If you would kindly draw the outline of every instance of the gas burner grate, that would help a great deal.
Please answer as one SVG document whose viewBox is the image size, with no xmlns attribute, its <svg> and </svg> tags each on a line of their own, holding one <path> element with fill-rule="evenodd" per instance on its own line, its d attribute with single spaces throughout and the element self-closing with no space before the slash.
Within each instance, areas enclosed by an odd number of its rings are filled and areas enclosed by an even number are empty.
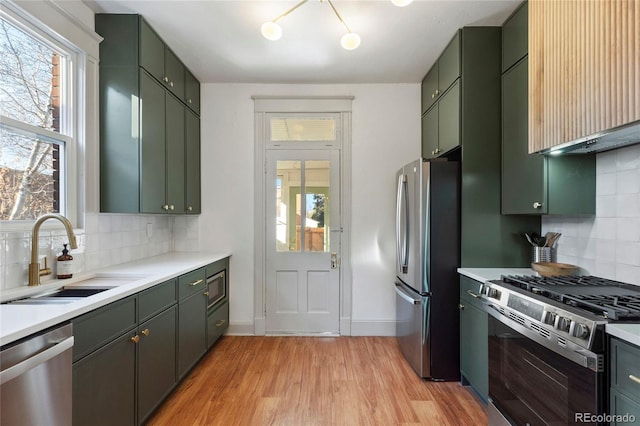
<svg viewBox="0 0 640 426">
<path fill-rule="evenodd" d="M 509 275 L 503 276 L 500 281 L 563 304 L 588 311 L 594 314 L 613 321 L 640 321 L 640 287 L 608 279 L 592 276 L 560 276 L 550 277 Z"/>
</svg>

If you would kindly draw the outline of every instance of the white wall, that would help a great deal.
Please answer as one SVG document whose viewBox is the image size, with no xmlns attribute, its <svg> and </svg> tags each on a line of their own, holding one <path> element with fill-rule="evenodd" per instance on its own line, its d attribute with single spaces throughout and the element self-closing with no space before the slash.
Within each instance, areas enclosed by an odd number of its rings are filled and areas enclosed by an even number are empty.
<svg viewBox="0 0 640 426">
<path fill-rule="evenodd" d="M 394 173 L 401 166 L 420 155 L 420 84 L 379 85 L 262 85 L 240 84 L 205 84 L 201 86 L 202 167 L 202 214 L 199 219 L 201 250 L 229 251 L 233 253 L 231 262 L 230 313 L 231 331 L 253 331 L 254 272 L 253 263 L 254 239 L 254 122 L 253 95 L 296 96 L 354 96 L 352 115 L 352 284 L 352 334 L 394 334 L 395 302 L 393 290 L 395 248 L 394 243 Z"/>
<path fill-rule="evenodd" d="M 640 285 L 640 144 L 599 154 L 596 158 L 596 216 L 587 218 L 573 217 L 544 217 L 542 223 L 542 233 L 551 231 L 563 233 L 557 245 L 558 261 L 577 265 L 584 269 L 583 273 Z"/>
</svg>

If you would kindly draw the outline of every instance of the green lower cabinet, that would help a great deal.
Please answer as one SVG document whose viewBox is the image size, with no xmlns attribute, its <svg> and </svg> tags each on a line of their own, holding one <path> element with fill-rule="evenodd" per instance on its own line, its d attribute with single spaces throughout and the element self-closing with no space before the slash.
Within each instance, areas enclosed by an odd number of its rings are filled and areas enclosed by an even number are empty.
<svg viewBox="0 0 640 426">
<path fill-rule="evenodd" d="M 138 345 L 138 358 L 137 362 L 138 384 L 138 424 L 142 424 L 173 388 L 177 380 L 176 373 L 176 333 L 177 307 L 175 305 L 140 325 L 137 333 L 140 338 Z"/>
<path fill-rule="evenodd" d="M 484 310 L 479 299 L 470 294 L 477 295 L 481 284 L 480 282 L 461 276 L 460 287 L 461 291 L 460 306 L 460 360 L 461 380 L 463 385 L 470 385 L 485 403 L 488 397 L 488 315 Z"/>
<path fill-rule="evenodd" d="M 640 347 L 631 344 L 616 338 L 612 337 L 610 341 L 610 414 L 629 417 L 634 416 L 636 422 L 640 421 Z M 619 422 L 613 420 L 612 425 L 623 424 L 628 424 L 629 420 L 625 421 L 625 417 L 621 417 Z"/>
<path fill-rule="evenodd" d="M 135 389 L 136 345 L 131 340 L 135 333 L 129 332 L 77 362 L 73 364 L 73 426 L 96 426 L 131 425 L 135 424 Z"/>
<path fill-rule="evenodd" d="M 214 311 L 208 314 L 207 329 L 207 347 L 211 347 L 224 333 L 228 329 L 229 323 L 229 304 L 226 300 L 221 306 Z"/>
<path fill-rule="evenodd" d="M 179 322 L 178 339 L 178 378 L 182 378 L 193 366 L 205 352 L 207 347 L 206 345 L 207 337 L 206 333 L 207 323 L 207 316 L 206 312 L 207 298 L 202 292 L 198 292 L 179 302 L 178 309 Z"/>
</svg>

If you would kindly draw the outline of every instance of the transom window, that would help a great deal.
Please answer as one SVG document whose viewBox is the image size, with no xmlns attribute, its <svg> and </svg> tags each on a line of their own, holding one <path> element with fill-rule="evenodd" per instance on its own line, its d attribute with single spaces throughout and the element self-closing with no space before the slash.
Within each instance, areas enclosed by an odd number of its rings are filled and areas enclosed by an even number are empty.
<svg viewBox="0 0 640 426">
<path fill-rule="evenodd" d="M 75 147 L 74 133 L 75 123 L 73 109 L 73 85 L 74 55 L 60 42 L 46 35 L 46 29 L 37 29 L 3 12 L 0 16 L 0 116 L 0 221 L 19 221 L 32 220 L 45 213 L 57 212 L 68 215 L 67 180 L 69 176 L 68 158 Z M 69 165 L 74 171 L 76 166 Z"/>
</svg>

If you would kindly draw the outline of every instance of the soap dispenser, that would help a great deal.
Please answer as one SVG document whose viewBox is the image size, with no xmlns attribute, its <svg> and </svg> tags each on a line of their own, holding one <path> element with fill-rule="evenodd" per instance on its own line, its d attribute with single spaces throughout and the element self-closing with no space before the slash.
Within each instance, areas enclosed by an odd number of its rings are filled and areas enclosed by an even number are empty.
<svg viewBox="0 0 640 426">
<path fill-rule="evenodd" d="M 67 248 L 67 244 L 63 244 L 64 246 L 62 253 L 62 255 L 58 256 L 57 261 L 57 279 L 65 279 L 72 278 L 72 274 L 73 256 L 69 254 L 69 250 Z"/>
</svg>

